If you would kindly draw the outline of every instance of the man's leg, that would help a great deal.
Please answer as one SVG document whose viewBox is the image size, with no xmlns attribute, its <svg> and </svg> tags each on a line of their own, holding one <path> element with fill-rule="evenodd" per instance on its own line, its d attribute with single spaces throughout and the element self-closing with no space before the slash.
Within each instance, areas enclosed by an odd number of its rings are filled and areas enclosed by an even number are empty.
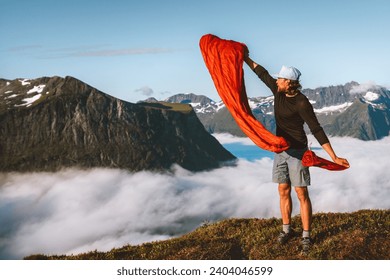
<svg viewBox="0 0 390 280">
<path fill-rule="evenodd" d="M 296 187 L 295 189 L 299 200 L 300 202 L 300 210 L 303 230 L 301 243 L 302 247 L 302 252 L 303 254 L 307 254 L 310 250 L 312 242 L 310 236 L 311 225 L 312 219 L 312 207 L 307 187 Z"/>
<path fill-rule="evenodd" d="M 280 184 L 279 184 L 278 188 L 280 197 L 280 207 L 283 225 L 290 225 L 291 223 L 292 204 L 291 193 L 291 188 L 290 184 L 284 183 Z"/>
<path fill-rule="evenodd" d="M 278 241 L 280 244 L 284 244 L 293 236 L 293 232 L 291 228 L 292 201 L 291 196 L 291 186 L 289 176 L 289 171 L 288 166 L 286 161 L 289 157 L 286 152 L 284 152 L 275 154 L 273 168 L 273 182 L 278 183 L 278 188 L 280 199 L 280 208 L 282 219 L 283 226 L 281 231 L 278 237 Z"/>
<path fill-rule="evenodd" d="M 300 211 L 302 223 L 303 230 L 305 231 L 309 231 L 311 230 L 312 212 L 312 206 L 307 187 L 295 187 L 295 190 L 297 194 L 297 196 L 300 202 Z"/>
<path fill-rule="evenodd" d="M 283 225 L 283 229 L 281 233 L 279 234 L 278 238 L 278 242 L 283 245 L 284 244 L 290 239 L 293 237 L 294 233 L 292 229 L 291 228 L 291 218 L 292 208 L 291 189 L 291 185 L 286 183 L 280 183 L 278 187 L 280 198 L 280 207 L 282 218 Z"/>
</svg>

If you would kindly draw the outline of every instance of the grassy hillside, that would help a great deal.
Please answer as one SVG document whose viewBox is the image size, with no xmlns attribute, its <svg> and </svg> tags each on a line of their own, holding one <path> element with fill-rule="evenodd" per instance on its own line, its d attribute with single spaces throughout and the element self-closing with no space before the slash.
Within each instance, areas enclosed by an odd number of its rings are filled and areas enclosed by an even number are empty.
<svg viewBox="0 0 390 280">
<path fill-rule="evenodd" d="M 135 259 L 139 260 L 152 259 L 158 260 L 169 259 L 183 260 L 188 258 L 197 260 L 204 259 L 265 259 L 269 260 L 280 259 L 327 259 L 331 260 L 350 259 L 390 259 L 390 210 L 362 210 L 354 213 L 318 213 L 313 216 L 313 229 L 312 234 L 315 244 L 308 256 L 302 255 L 300 249 L 300 216 L 294 217 L 292 225 L 299 233 L 296 237 L 284 246 L 280 246 L 275 242 L 281 227 L 281 219 L 229 219 L 211 224 L 206 224 L 192 232 L 177 238 L 173 238 L 169 240 L 147 243 L 137 246 L 128 245 L 121 248 L 115 248 L 108 252 L 101 252 L 95 251 L 78 255 L 58 256 L 32 255 L 25 259 L 86 259 L 91 260 L 112 259 L 116 260 L 123 259 Z"/>
</svg>

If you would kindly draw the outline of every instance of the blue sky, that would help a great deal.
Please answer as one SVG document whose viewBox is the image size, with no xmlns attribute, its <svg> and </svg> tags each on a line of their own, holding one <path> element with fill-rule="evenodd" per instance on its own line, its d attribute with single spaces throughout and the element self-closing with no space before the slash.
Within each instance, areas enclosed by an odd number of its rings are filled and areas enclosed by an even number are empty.
<svg viewBox="0 0 390 280">
<path fill-rule="evenodd" d="M 5 79 L 34 78 L 45 76 L 73 76 L 107 93 L 128 101 L 135 102 L 153 96 L 160 100 L 174 94 L 191 92 L 206 95 L 218 101 L 218 96 L 201 56 L 198 44 L 201 36 L 208 33 L 247 44 L 252 58 L 273 73 L 278 72 L 282 65 L 295 66 L 302 72 L 302 83 L 304 88 L 343 84 L 353 80 L 362 83 L 370 82 L 389 87 L 390 83 L 390 56 L 389 52 L 390 2 L 386 0 L 358 1 L 298 1 L 275 1 L 247 0 L 203 1 L 153 0 L 133 1 L 115 0 L 107 1 L 97 0 L 93 1 L 73 0 L 62 1 L 28 0 L 0 0 L 2 14 L 0 18 L 0 77 Z M 248 95 L 252 97 L 271 94 L 246 66 L 246 79 Z"/>
</svg>

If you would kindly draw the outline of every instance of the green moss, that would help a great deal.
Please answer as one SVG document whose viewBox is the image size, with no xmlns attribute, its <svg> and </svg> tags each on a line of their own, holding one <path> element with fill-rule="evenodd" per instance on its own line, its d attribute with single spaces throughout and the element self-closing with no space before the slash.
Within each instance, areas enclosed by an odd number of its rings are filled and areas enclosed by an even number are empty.
<svg viewBox="0 0 390 280">
<path fill-rule="evenodd" d="M 137 104 L 143 106 L 147 108 L 158 109 L 162 109 L 180 112 L 183 113 L 189 113 L 192 111 L 192 107 L 188 104 L 176 103 L 160 102 L 152 103 L 145 102 L 137 103 Z"/>
</svg>

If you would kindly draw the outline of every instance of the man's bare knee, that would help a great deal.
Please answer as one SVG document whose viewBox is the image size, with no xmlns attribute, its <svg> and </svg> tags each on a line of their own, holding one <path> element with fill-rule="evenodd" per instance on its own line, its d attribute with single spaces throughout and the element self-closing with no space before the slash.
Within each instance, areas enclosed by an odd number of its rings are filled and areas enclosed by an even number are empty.
<svg viewBox="0 0 390 280">
<path fill-rule="evenodd" d="M 288 184 L 279 184 L 279 187 L 278 188 L 280 197 L 289 197 L 291 193 L 291 186 Z"/>
<path fill-rule="evenodd" d="M 300 202 L 305 201 L 309 199 L 309 195 L 307 187 L 296 187 L 295 189 L 297 196 Z"/>
</svg>

